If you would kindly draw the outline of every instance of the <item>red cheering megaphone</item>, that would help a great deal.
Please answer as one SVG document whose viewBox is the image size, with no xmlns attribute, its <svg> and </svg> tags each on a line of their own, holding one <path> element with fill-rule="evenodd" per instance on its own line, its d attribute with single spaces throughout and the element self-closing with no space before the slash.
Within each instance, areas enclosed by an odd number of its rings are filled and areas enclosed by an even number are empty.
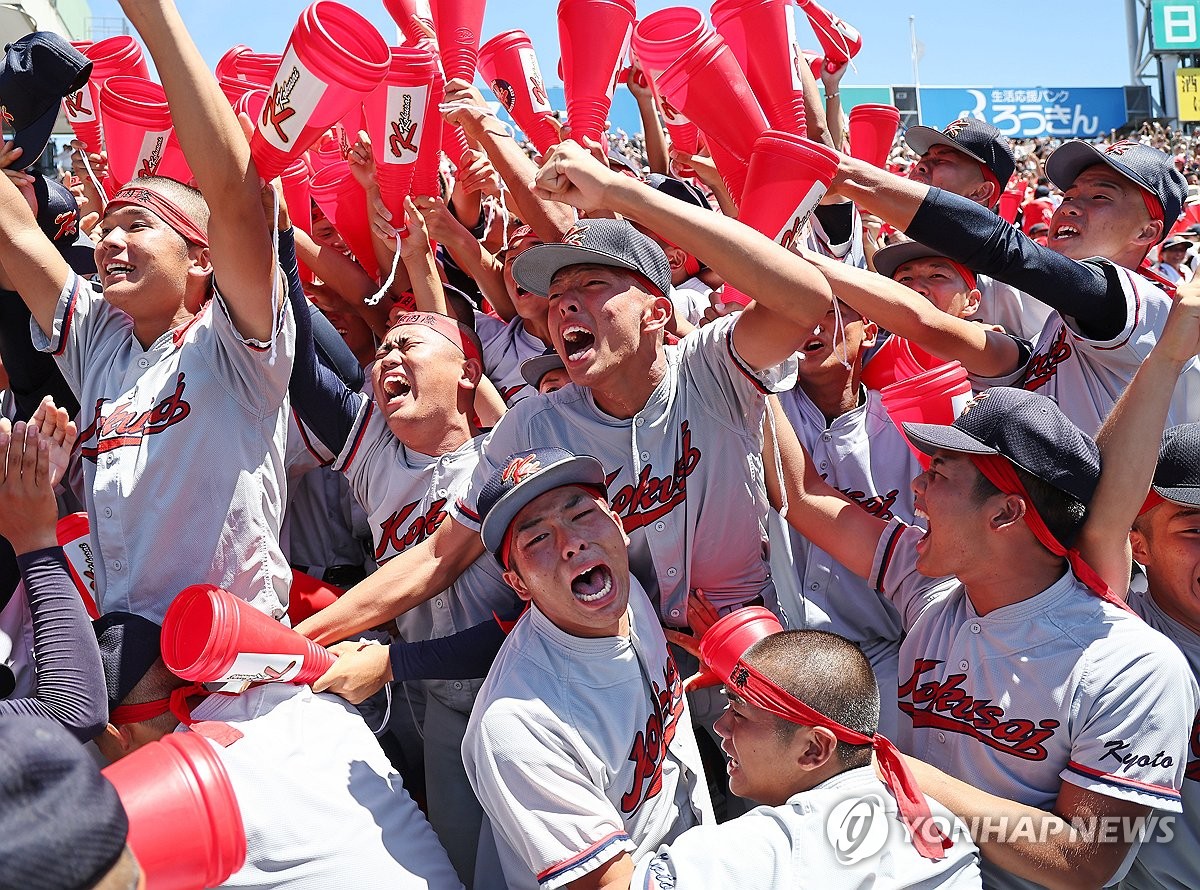
<svg viewBox="0 0 1200 890">
<path fill-rule="evenodd" d="M 581 143 L 585 137 L 599 141 L 603 134 L 619 72 L 628 50 L 636 12 L 633 0 L 559 0 L 558 21 L 561 55 L 561 70 L 565 90 L 568 120 L 572 138 Z"/>
<path fill-rule="evenodd" d="M 795 0 L 807 14 L 816 36 L 824 51 L 825 59 L 825 70 L 832 73 L 847 63 L 860 51 L 862 44 L 862 37 L 856 29 L 812 0 Z"/>
</svg>

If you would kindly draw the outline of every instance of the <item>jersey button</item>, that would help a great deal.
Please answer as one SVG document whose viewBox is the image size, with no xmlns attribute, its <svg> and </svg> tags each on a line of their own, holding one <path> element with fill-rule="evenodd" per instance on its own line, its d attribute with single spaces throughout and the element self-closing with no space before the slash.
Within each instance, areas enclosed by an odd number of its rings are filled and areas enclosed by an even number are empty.
<svg viewBox="0 0 1200 890">
<path fill-rule="evenodd" d="M 827 462 L 823 460 L 820 464 L 820 468 L 822 469 L 826 469 L 827 467 Z"/>
<path fill-rule="evenodd" d="M 457 690 L 462 690 L 463 688 L 463 683 L 460 681 L 456 681 L 454 684 L 454 688 Z"/>
<path fill-rule="evenodd" d="M 645 422 L 644 418 L 638 417 L 635 421 L 635 425 L 639 427 L 643 426 Z"/>
<path fill-rule="evenodd" d="M 680 610 L 674 609 L 670 611 L 670 616 L 677 619 L 680 615 Z"/>
<path fill-rule="evenodd" d="M 944 733 L 938 731 L 937 737 L 939 742 L 944 744 L 946 741 L 946 737 Z"/>
<path fill-rule="evenodd" d="M 641 460 L 646 461 L 650 460 L 650 453 L 646 451 L 641 451 L 640 456 Z"/>
<path fill-rule="evenodd" d="M 138 363 L 139 368 L 146 369 L 149 365 L 149 361 L 145 358 L 140 358 Z"/>
<path fill-rule="evenodd" d="M 959 666 L 960 670 L 965 671 L 969 669 L 969 663 L 965 660 L 961 660 Z"/>
<path fill-rule="evenodd" d="M 442 598 L 435 599 L 435 604 L 438 609 L 444 608 L 444 604 Z"/>
<path fill-rule="evenodd" d="M 827 442 L 831 441 L 832 437 L 830 433 L 827 432 L 822 435 L 822 440 Z"/>
<path fill-rule="evenodd" d="M 810 585 L 810 589 L 815 591 L 819 589 L 819 583 L 817 582 L 812 582 Z"/>
<path fill-rule="evenodd" d="M 104 512 L 105 518 L 111 518 L 113 514 L 111 508 L 105 508 Z"/>
<path fill-rule="evenodd" d="M 972 633 L 977 634 L 981 633 L 981 626 L 977 623 L 973 623 L 970 628 Z"/>
<path fill-rule="evenodd" d="M 665 530 L 665 523 L 661 521 L 655 522 L 655 530 L 660 532 Z"/>
<path fill-rule="evenodd" d="M 118 560 L 114 560 L 112 564 L 112 569 L 115 571 L 121 571 L 122 567 L 122 563 Z"/>
<path fill-rule="evenodd" d="M 675 577 L 677 574 L 677 570 L 674 566 L 670 568 L 668 568 L 667 573 L 668 577 Z"/>
</svg>

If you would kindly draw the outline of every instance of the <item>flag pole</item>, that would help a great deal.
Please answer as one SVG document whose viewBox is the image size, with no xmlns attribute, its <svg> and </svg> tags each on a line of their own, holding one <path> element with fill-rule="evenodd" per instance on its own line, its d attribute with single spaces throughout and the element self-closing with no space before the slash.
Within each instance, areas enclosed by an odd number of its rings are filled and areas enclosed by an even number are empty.
<svg viewBox="0 0 1200 890">
<path fill-rule="evenodd" d="M 910 48 L 913 72 L 914 87 L 916 96 L 917 122 L 922 124 L 920 89 L 919 62 L 919 45 L 916 33 L 915 15 L 909 15 L 910 33 Z"/>
</svg>

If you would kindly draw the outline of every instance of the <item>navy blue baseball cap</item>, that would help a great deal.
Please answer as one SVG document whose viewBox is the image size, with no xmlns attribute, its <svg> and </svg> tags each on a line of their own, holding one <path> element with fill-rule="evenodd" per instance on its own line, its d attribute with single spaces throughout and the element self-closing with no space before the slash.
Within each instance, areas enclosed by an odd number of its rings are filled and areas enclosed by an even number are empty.
<svg viewBox="0 0 1200 890">
<path fill-rule="evenodd" d="M 24 150 L 18 162 L 23 170 L 34 164 L 42 154 L 49 139 L 63 99 L 86 85 L 92 70 L 92 62 L 62 37 L 52 32 L 33 32 L 6 46 L 4 55 L 0 62 L 0 115 L 12 130 L 14 146 Z"/>
<path fill-rule="evenodd" d="M 93 622 L 93 630 L 97 638 L 105 680 L 110 715 L 121 705 L 161 656 L 161 627 L 150 619 L 126 612 L 109 612 Z"/>
<path fill-rule="evenodd" d="M 54 720 L 24 714 L 0 717 L 0 888 L 10 890 L 82 890 L 94 887 L 115 865 L 125 849 L 129 822 L 115 787 L 104 776 L 82 745 Z"/>
<path fill-rule="evenodd" d="M 545 297 L 548 293 L 554 274 L 567 267 L 577 265 L 605 265 L 624 269 L 642 275 L 659 295 L 666 296 L 671 288 L 671 266 L 663 250 L 653 239 L 639 231 L 626 220 L 596 219 L 581 221 L 562 237 L 561 242 L 544 243 L 531 248 L 520 255 L 513 264 L 513 276 L 519 286 L 530 293 Z"/>
<path fill-rule="evenodd" d="M 589 455 L 577 455 L 556 445 L 513 453 L 486 481 L 480 492 L 478 505 L 481 522 L 481 536 L 485 546 L 503 565 L 507 565 L 505 541 L 509 527 L 519 512 L 539 496 L 559 487 L 577 485 L 596 489 L 607 498 L 607 491 L 604 468 L 598 459 Z"/>
<path fill-rule="evenodd" d="M 931 455 L 939 449 L 966 454 L 1003 456 L 1016 466 L 1085 504 L 1089 504 L 1100 477 L 1100 454 L 1095 442 L 1065 416 L 1054 401 L 1039 393 L 1008 387 L 992 387 L 974 398 L 951 425 L 903 423 L 904 431 L 910 442 L 921 451 Z"/>
<path fill-rule="evenodd" d="M 1166 429 L 1161 443 L 1158 460 L 1151 488 L 1164 499 L 1184 506 L 1200 506 L 1200 423 L 1189 423 Z"/>
<path fill-rule="evenodd" d="M 909 146 L 920 155 L 924 155 L 934 144 L 945 145 L 967 155 L 985 167 L 997 181 L 999 191 L 1003 191 L 1015 170 L 1015 160 L 1009 141 L 991 124 L 975 118 L 961 118 L 952 122 L 940 131 L 933 128 L 919 125 L 908 128 L 905 132 L 905 139 Z"/>
<path fill-rule="evenodd" d="M 521 362 L 520 367 L 521 375 L 528 385 L 536 389 L 539 385 L 542 378 L 548 373 L 553 370 L 565 368 L 565 363 L 562 358 L 552 346 L 539 355 L 528 358 Z"/>
<path fill-rule="evenodd" d="M 1124 140 L 1102 148 L 1087 142 L 1075 140 L 1064 143 L 1050 155 L 1045 164 L 1046 175 L 1061 190 L 1068 190 L 1084 170 L 1099 163 L 1105 164 L 1138 186 L 1152 198 L 1156 199 L 1162 214 L 1164 236 L 1180 215 L 1187 193 L 1187 183 L 1184 177 L 1176 168 L 1172 157 L 1156 149 L 1133 140 Z"/>
</svg>

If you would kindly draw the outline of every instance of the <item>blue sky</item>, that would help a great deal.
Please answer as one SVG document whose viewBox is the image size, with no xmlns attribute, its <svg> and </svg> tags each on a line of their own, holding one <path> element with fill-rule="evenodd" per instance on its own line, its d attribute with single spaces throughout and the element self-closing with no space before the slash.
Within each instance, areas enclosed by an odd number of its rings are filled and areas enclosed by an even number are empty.
<svg viewBox="0 0 1200 890">
<path fill-rule="evenodd" d="M 922 85 L 1039 86 L 1120 86 L 1129 78 L 1123 0 L 1010 0 L 1003 4 L 985 4 L 970 0 L 829 0 L 829 7 L 862 31 L 865 48 L 844 83 L 867 86 L 912 83 L 908 16 L 916 15 L 918 38 L 926 48 L 919 67 Z M 228 47 L 241 42 L 259 51 L 281 51 L 307 0 L 176 0 L 186 23 L 210 67 Z M 490 0 L 483 27 L 483 39 L 510 28 L 522 28 L 530 34 L 546 77 L 554 84 L 558 57 L 555 0 Z M 379 0 L 342 0 L 374 22 L 391 42 L 396 30 Z M 678 0 L 638 0 L 639 16 L 670 5 L 694 5 L 707 10 L 707 3 L 682 3 Z M 120 16 L 117 0 L 91 0 L 93 16 Z M 798 12 L 798 32 L 807 45 L 818 47 Z"/>
</svg>

